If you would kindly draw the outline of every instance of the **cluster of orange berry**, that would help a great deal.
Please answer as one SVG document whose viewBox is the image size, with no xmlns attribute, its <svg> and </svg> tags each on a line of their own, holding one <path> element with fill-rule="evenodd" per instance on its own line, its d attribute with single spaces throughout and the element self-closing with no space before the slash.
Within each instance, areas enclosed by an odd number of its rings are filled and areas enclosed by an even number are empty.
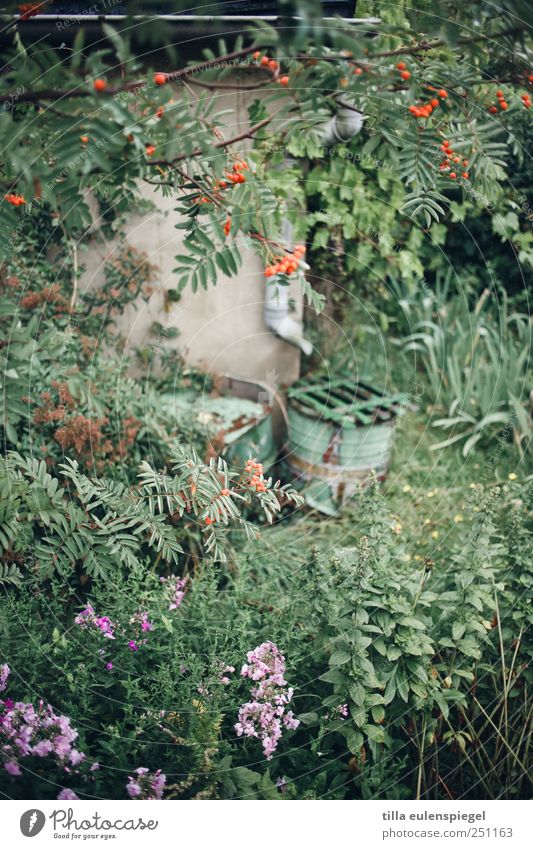
<svg viewBox="0 0 533 849">
<path fill-rule="evenodd" d="M 248 164 L 243 160 L 240 159 L 235 161 L 232 167 L 232 172 L 225 172 L 225 179 L 217 181 L 213 191 L 214 195 L 220 197 L 220 191 L 231 187 L 231 184 L 241 184 L 246 182 L 246 178 L 242 171 L 245 170 L 249 170 Z M 203 204 L 212 202 L 212 199 L 206 196 L 199 197 L 198 203 Z"/>
<path fill-rule="evenodd" d="M 505 102 L 505 97 L 503 91 L 497 89 L 496 94 L 500 109 L 504 111 L 508 110 L 508 105 L 506 101 Z M 489 112 L 495 115 L 498 111 L 498 106 L 493 105 L 489 107 Z"/>
<path fill-rule="evenodd" d="M 274 257 L 275 264 L 266 267 L 264 273 L 266 277 L 271 277 L 277 274 L 291 274 L 296 272 L 302 260 L 306 250 L 303 245 L 297 245 L 292 253 L 287 253 L 281 257 Z"/>
<path fill-rule="evenodd" d="M 429 118 L 435 108 L 437 108 L 440 104 L 439 98 L 444 101 L 448 96 L 446 90 L 440 89 L 437 93 L 438 97 L 432 98 L 428 103 L 419 105 L 410 105 L 408 108 L 412 115 L 417 118 Z"/>
<path fill-rule="evenodd" d="M 468 168 L 468 160 L 462 158 L 455 153 L 448 140 L 444 140 L 439 148 L 443 153 L 444 157 L 443 161 L 440 163 L 439 168 L 442 172 L 449 172 L 448 177 L 453 180 L 457 179 L 457 173 L 450 169 L 453 167 L 452 163 L 456 164 L 461 164 L 463 168 Z M 465 179 L 469 179 L 469 175 L 467 171 L 463 171 L 461 176 Z"/>
<path fill-rule="evenodd" d="M 400 73 L 401 79 L 406 80 L 410 80 L 411 74 L 407 69 L 406 64 L 402 61 L 397 63 L 396 67 Z"/>
<path fill-rule="evenodd" d="M 35 16 L 43 12 L 47 4 L 48 0 L 43 0 L 43 2 L 37 3 L 25 3 L 19 4 L 18 9 L 19 15 L 21 21 L 29 20 L 30 18 Z"/>
<path fill-rule="evenodd" d="M 276 60 L 266 55 L 262 55 L 261 51 L 255 51 L 252 55 L 253 60 L 261 66 L 270 69 L 276 77 L 276 81 L 281 85 L 286 87 L 289 83 L 289 76 L 287 75 L 278 76 L 280 66 Z"/>
<path fill-rule="evenodd" d="M 240 183 L 244 183 L 246 180 L 246 176 L 241 172 L 244 170 L 249 170 L 248 166 L 246 162 L 242 160 L 236 160 L 232 168 L 232 172 L 226 172 L 226 177 L 230 182 L 235 184 Z M 223 188 L 227 186 L 227 182 L 221 181 L 218 185 Z"/>
<path fill-rule="evenodd" d="M 531 101 L 530 95 L 526 93 L 521 95 L 521 99 L 525 108 L 528 109 L 532 106 Z"/>
<path fill-rule="evenodd" d="M 4 199 L 10 204 L 17 207 L 26 203 L 25 198 L 21 195 L 19 195 L 12 193 L 4 195 Z"/>
<path fill-rule="evenodd" d="M 224 234 L 226 237 L 230 234 L 231 228 L 231 218 L 232 217 L 228 216 L 225 222 L 224 227 Z"/>
<path fill-rule="evenodd" d="M 256 492 L 267 492 L 267 487 L 263 478 L 263 465 L 253 460 L 247 460 L 245 467 L 245 474 L 249 475 L 249 485 L 255 487 Z"/>
</svg>

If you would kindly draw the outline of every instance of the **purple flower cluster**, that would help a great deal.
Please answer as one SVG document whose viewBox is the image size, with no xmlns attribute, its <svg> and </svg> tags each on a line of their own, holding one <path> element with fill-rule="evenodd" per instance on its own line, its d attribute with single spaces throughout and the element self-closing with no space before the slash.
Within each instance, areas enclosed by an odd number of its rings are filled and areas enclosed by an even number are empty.
<svg viewBox="0 0 533 849">
<path fill-rule="evenodd" d="M 153 630 L 153 623 L 149 620 L 147 611 L 138 611 L 131 617 L 130 622 L 132 624 L 139 625 L 142 632 L 150 631 Z"/>
<path fill-rule="evenodd" d="M 187 582 L 187 578 L 180 578 L 172 574 L 169 578 L 161 577 L 160 580 L 165 586 L 165 590 L 168 597 L 169 605 L 169 610 L 175 610 L 179 608 L 183 600 L 185 593 L 185 587 Z"/>
<path fill-rule="evenodd" d="M 159 769 L 154 773 L 150 773 L 148 769 L 144 767 L 139 767 L 134 772 L 134 776 L 129 776 L 129 781 L 126 787 L 128 794 L 131 798 L 135 798 L 145 800 L 157 800 L 161 799 L 166 782 L 166 776 Z"/>
<path fill-rule="evenodd" d="M 238 718 L 235 728 L 238 736 L 256 737 L 262 741 L 263 749 L 266 759 L 270 761 L 282 735 L 283 726 L 289 729 L 296 729 L 300 724 L 291 711 L 285 709 L 293 697 L 293 689 L 287 686 L 285 678 L 285 659 L 275 644 L 268 640 L 247 654 L 248 663 L 242 667 L 241 675 L 258 683 L 251 691 L 251 700 L 240 707 Z"/>
<path fill-rule="evenodd" d="M 77 800 L 80 798 L 69 788 L 63 788 L 58 794 L 56 798 L 59 800 Z"/>
<path fill-rule="evenodd" d="M 7 684 L 7 680 L 10 674 L 10 668 L 7 663 L 0 666 L 0 692 L 4 691 Z"/>
<path fill-rule="evenodd" d="M 146 644 L 147 640 L 141 636 L 152 630 L 154 626 L 150 620 L 148 612 L 139 610 L 130 618 L 129 622 L 133 627 L 133 635 L 127 632 L 123 627 L 112 622 L 110 618 L 106 616 L 96 617 L 93 606 L 89 605 L 75 617 L 74 622 L 83 629 L 93 628 L 99 631 L 106 637 L 115 640 L 117 635 L 126 640 L 129 650 L 133 652 L 139 651 L 141 645 Z M 105 664 L 108 671 L 113 670 L 113 663 L 109 661 Z M 103 657 L 105 653 L 103 649 L 98 653 Z"/>
<path fill-rule="evenodd" d="M 31 703 L 17 702 L 8 699 L 0 702 L 0 751 L 6 771 L 13 776 L 22 775 L 18 760 L 30 756 L 44 757 L 51 756 L 65 771 L 70 772 L 85 760 L 85 754 L 74 747 L 74 742 L 78 736 L 78 732 L 72 728 L 68 717 L 55 713 L 51 706 L 40 701 L 37 710 Z"/>
<path fill-rule="evenodd" d="M 115 626 L 107 616 L 97 617 L 95 614 L 94 608 L 89 604 L 82 612 L 75 617 L 74 622 L 83 629 L 94 628 L 101 631 L 104 636 L 110 639 L 115 639 L 114 630 L 115 630 Z"/>
<path fill-rule="evenodd" d="M 230 678 L 227 676 L 235 671 L 235 667 L 229 665 L 221 664 L 220 666 L 219 681 L 224 685 L 230 684 Z"/>
</svg>

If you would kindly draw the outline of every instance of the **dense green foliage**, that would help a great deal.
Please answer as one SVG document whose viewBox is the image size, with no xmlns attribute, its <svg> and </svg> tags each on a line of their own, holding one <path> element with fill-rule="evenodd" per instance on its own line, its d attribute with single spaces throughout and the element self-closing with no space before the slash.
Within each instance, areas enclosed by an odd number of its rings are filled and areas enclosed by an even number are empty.
<svg viewBox="0 0 533 849">
<path fill-rule="evenodd" d="M 283 2 L 287 15 L 305 11 L 286 31 L 261 25 L 187 66 L 162 20 L 144 21 L 152 44 L 168 42 L 165 56 L 139 44 L 132 20 L 119 32 L 103 23 L 101 43 L 85 43 L 83 30 L 66 34 L 67 49 L 33 41 L 22 20 L 9 23 L 0 132 L 4 146 L 0 284 L 0 592 L 0 793 L 17 798 L 55 798 L 62 789 L 82 797 L 123 798 L 137 794 L 134 770 L 165 773 L 164 799 L 394 799 L 527 798 L 531 729 L 532 473 L 531 322 L 523 276 L 533 266 L 526 146 L 532 69 L 525 2 L 451 4 L 406 2 L 383 12 L 377 2 L 361 2 L 358 14 L 381 14 L 378 29 L 322 22 L 320 3 Z M 281 286 L 295 273 L 311 306 L 305 318 L 317 350 L 302 366 L 368 375 L 405 393 L 418 409 L 398 416 L 393 465 L 383 487 L 371 475 L 344 514 L 327 519 L 304 509 L 291 483 L 276 483 L 253 458 L 238 470 L 216 455 L 221 444 L 191 410 L 170 417 L 162 393 L 191 385 L 210 390 L 217 378 L 188 371 L 178 352 L 164 349 L 164 324 L 153 323 L 154 345 L 125 354 L 124 317 L 150 297 L 155 268 L 124 238 L 103 265 L 103 285 L 79 291 L 85 247 L 97 221 L 102 238 L 119 236 L 126 213 L 144 210 L 138 188 L 144 181 L 175 202 L 177 226 L 185 235 L 166 305 L 240 270 L 242 246 L 254 245 L 268 265 L 293 248 L 280 238 L 284 217 L 291 218 L 309 261 L 270 276 Z M 21 721 L 13 702 L 38 704 L 41 699 L 76 728 L 78 754 L 71 762 L 46 739 L 28 751 L 9 728 Z M 366 115 L 362 130 L 348 143 L 325 148 L 319 129 L 346 102 Z M 249 129 L 232 137 L 216 92 L 248 85 L 259 94 L 249 107 Z M 273 678 L 248 674 L 265 645 Z M 259 724 L 273 705 L 282 709 L 270 723 L 269 750 Z M 415 114 L 428 96 L 437 102 L 430 114 Z"/>
</svg>

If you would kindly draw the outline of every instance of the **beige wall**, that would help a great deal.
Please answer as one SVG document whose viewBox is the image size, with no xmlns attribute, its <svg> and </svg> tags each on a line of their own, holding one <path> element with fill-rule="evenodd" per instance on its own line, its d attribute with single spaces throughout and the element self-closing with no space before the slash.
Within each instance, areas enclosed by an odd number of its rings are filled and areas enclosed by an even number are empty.
<svg viewBox="0 0 533 849">
<path fill-rule="evenodd" d="M 137 310 L 131 308 L 121 317 L 118 327 L 130 347 L 147 346 L 157 341 L 149 329 L 155 320 L 165 326 L 176 326 L 181 333 L 177 339 L 163 342 L 165 346 L 178 347 L 190 364 L 198 364 L 215 373 L 229 373 L 234 376 L 280 384 L 290 383 L 299 375 L 300 351 L 274 336 L 265 326 L 263 316 L 265 281 L 261 261 L 252 250 L 242 246 L 243 261 L 239 274 L 233 278 L 226 278 L 221 274 L 217 287 L 194 294 L 188 289 L 183 292 L 182 299 L 167 312 L 163 309 L 164 290 L 176 287 L 177 275 L 173 274 L 176 254 L 183 253 L 181 242 L 183 231 L 174 228 L 179 216 L 173 211 L 174 198 L 163 198 L 147 185 L 142 190 L 143 196 L 155 202 L 158 210 L 142 217 L 132 216 L 125 226 L 126 239 L 135 248 L 146 252 L 151 263 L 157 266 L 156 289 L 148 304 L 139 301 Z M 80 284 L 81 291 L 98 285 L 102 278 L 102 266 L 117 247 L 117 242 L 107 243 L 99 232 L 95 232 L 87 253 L 81 257 L 86 269 Z M 221 96 L 220 108 L 230 108 L 234 111 L 226 119 L 229 133 L 235 135 L 247 128 L 247 102 L 258 94 L 233 94 Z M 300 296 L 298 287 L 292 294 L 297 302 Z M 99 230 L 97 220 L 93 231 Z"/>
</svg>

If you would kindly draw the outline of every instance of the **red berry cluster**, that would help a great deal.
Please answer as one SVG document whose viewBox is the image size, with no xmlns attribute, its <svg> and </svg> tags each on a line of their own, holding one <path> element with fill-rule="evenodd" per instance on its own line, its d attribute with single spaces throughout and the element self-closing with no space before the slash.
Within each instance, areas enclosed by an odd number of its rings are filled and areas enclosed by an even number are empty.
<svg viewBox="0 0 533 849">
<path fill-rule="evenodd" d="M 505 112 L 508 108 L 508 104 L 505 100 L 504 92 L 498 89 L 496 92 L 496 96 L 498 100 L 499 108 Z M 498 111 L 498 106 L 492 104 L 489 108 L 489 113 L 496 114 Z"/>
<path fill-rule="evenodd" d="M 406 64 L 402 61 L 397 63 L 396 67 L 400 74 L 401 79 L 406 80 L 410 80 L 411 74 L 407 69 Z"/>
<path fill-rule="evenodd" d="M 249 166 L 244 160 L 238 159 L 233 165 L 231 171 L 225 173 L 225 179 L 217 181 L 215 186 L 212 190 L 214 196 L 220 197 L 221 191 L 229 188 L 233 185 L 245 183 L 246 181 L 246 176 L 241 172 L 249 170 Z M 199 198 L 198 203 L 203 204 L 212 202 L 212 198 L 205 196 Z"/>
<path fill-rule="evenodd" d="M 264 273 L 266 277 L 271 277 L 277 274 L 291 274 L 296 272 L 302 260 L 306 250 L 303 245 L 297 245 L 292 252 L 288 252 L 279 257 L 274 257 L 275 263 L 266 267 Z"/>
<path fill-rule="evenodd" d="M 4 195 L 4 199 L 10 204 L 17 207 L 26 203 L 26 202 L 23 196 L 12 193 Z"/>
<path fill-rule="evenodd" d="M 37 3 L 31 3 L 33 2 L 19 4 L 18 9 L 19 15 L 21 21 L 25 21 L 43 12 L 47 4 L 48 0 L 43 0 L 43 2 Z"/>
<path fill-rule="evenodd" d="M 226 172 L 226 177 L 230 182 L 235 184 L 240 183 L 244 183 L 246 180 L 246 178 L 242 171 L 249 170 L 249 168 L 246 162 L 242 160 L 236 160 L 232 168 L 232 172 Z"/>
<path fill-rule="evenodd" d="M 224 227 L 224 234 L 226 237 L 230 234 L 231 228 L 231 218 L 232 217 L 228 216 L 225 222 Z"/>
<path fill-rule="evenodd" d="M 408 108 L 412 115 L 417 118 L 429 118 L 435 108 L 437 108 L 440 104 L 439 98 L 444 101 L 448 96 L 446 90 L 440 89 L 437 93 L 438 97 L 432 98 L 427 104 L 413 105 L 409 106 Z"/>
<path fill-rule="evenodd" d="M 255 51 L 252 55 L 253 60 L 261 66 L 271 71 L 276 79 L 277 83 L 283 86 L 287 86 L 289 83 L 289 75 L 283 75 L 279 76 L 280 67 L 278 62 L 274 59 L 265 54 L 264 56 L 260 51 Z"/>
<path fill-rule="evenodd" d="M 249 477 L 248 482 L 249 486 L 255 487 L 256 492 L 267 492 L 267 486 L 263 477 L 263 465 L 253 460 L 247 460 L 245 467 L 245 475 Z"/>
<path fill-rule="evenodd" d="M 528 109 L 531 107 L 531 99 L 529 95 L 530 94 L 524 93 L 526 94 L 521 95 L 521 99 L 525 108 Z"/>
<path fill-rule="evenodd" d="M 468 160 L 462 158 L 456 154 L 448 140 L 444 140 L 439 148 L 443 153 L 444 157 L 443 161 L 440 163 L 439 168 L 441 172 L 446 173 L 449 178 L 453 180 L 457 179 L 457 175 L 456 171 L 452 169 L 454 165 L 459 165 L 464 168 L 468 168 Z M 469 175 L 467 171 L 463 171 L 461 175 L 464 179 L 469 179 Z"/>
</svg>

